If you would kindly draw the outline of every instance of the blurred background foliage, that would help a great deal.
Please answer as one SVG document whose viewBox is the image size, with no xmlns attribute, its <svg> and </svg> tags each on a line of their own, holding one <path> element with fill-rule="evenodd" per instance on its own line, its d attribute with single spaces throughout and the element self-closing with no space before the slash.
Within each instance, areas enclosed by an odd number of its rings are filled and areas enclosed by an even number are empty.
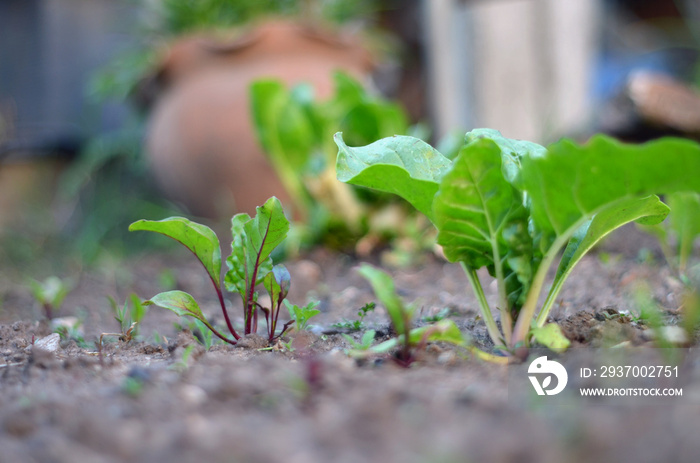
<svg viewBox="0 0 700 463">
<path fill-rule="evenodd" d="M 100 107 L 114 103 L 127 105 L 128 110 L 125 122 L 113 130 L 101 131 L 83 140 L 78 152 L 61 170 L 53 203 L 59 203 L 58 212 L 46 214 L 45 204 L 38 203 L 35 208 L 28 202 L 22 220 L 2 228 L 2 260 L 19 268 L 49 266 L 60 268 L 70 264 L 76 268 L 142 250 L 172 249 L 168 241 L 129 234 L 125 226 L 141 218 L 188 214 L 176 205 L 166 200 L 153 182 L 143 147 L 149 108 L 140 104 L 138 90 L 140 84 L 157 63 L 158 53 L 169 41 L 183 34 L 201 31 L 215 32 L 253 24 L 268 17 L 296 17 L 306 21 L 326 24 L 373 23 L 382 3 L 374 0 L 163 0 L 159 1 L 129 0 L 138 13 L 137 20 L 131 27 L 129 45 L 91 76 L 85 89 L 88 104 L 96 114 Z"/>
</svg>

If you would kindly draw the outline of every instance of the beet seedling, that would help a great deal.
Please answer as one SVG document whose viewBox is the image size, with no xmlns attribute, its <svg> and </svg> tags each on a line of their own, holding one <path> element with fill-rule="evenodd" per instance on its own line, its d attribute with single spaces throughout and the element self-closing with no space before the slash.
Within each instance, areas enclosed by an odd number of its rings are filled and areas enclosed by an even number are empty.
<svg viewBox="0 0 700 463">
<path fill-rule="evenodd" d="M 264 205 L 257 208 L 257 214 L 252 218 L 246 213 L 236 214 L 231 221 L 232 240 L 230 256 L 225 260 L 229 269 L 221 282 L 221 255 L 219 239 L 210 228 L 181 217 L 173 217 L 159 221 L 140 220 L 130 225 L 129 231 L 143 230 L 160 233 L 181 243 L 195 255 L 206 271 L 215 290 L 228 329 L 232 339 L 219 332 L 205 317 L 195 299 L 188 293 L 176 290 L 159 293 L 143 304 L 147 305 L 154 304 L 172 311 L 181 316 L 190 316 L 200 321 L 219 338 L 234 345 L 241 336 L 234 327 L 225 304 L 223 289 L 240 294 L 243 301 L 244 326 L 243 335 L 256 333 L 258 328 L 258 308 L 264 313 L 268 328 L 268 340 L 272 342 L 287 330 L 287 323 L 278 334 L 276 327 L 281 306 L 287 295 L 290 284 L 290 275 L 283 265 L 273 266 L 271 252 L 283 242 L 289 230 L 289 224 L 278 198 L 272 197 Z M 272 299 L 269 309 L 259 303 L 256 288 L 262 283 Z"/>
<path fill-rule="evenodd" d="M 64 299 L 70 291 L 70 284 L 55 276 L 52 276 L 41 282 L 32 279 L 29 284 L 33 296 L 41 306 L 47 319 L 52 320 L 58 311 Z"/>
<path fill-rule="evenodd" d="M 321 311 L 315 308 L 319 305 L 319 301 L 313 301 L 303 307 L 300 307 L 285 300 L 284 303 L 289 312 L 291 321 L 295 322 L 294 328 L 296 332 L 307 330 L 309 320 L 313 317 L 321 313 Z"/>
<path fill-rule="evenodd" d="M 102 335 L 119 336 L 121 341 L 127 338 L 130 340 L 139 333 L 137 328 L 147 311 L 147 306 L 143 304 L 136 294 L 132 293 L 121 308 L 111 296 L 107 297 L 113 312 L 115 320 L 119 323 L 121 334 L 116 334 L 104 333 Z M 131 301 L 131 307 L 129 304 Z"/>
<path fill-rule="evenodd" d="M 582 146 L 567 139 L 545 147 L 530 142 L 508 139 L 495 130 L 478 129 L 468 133 L 457 157 L 452 161 L 423 141 L 412 137 L 400 136 L 385 138 L 366 146 L 353 148 L 346 145 L 339 132 L 335 139 L 338 146 L 337 175 L 341 181 L 399 195 L 428 217 L 438 230 L 437 240 L 449 261 L 461 264 L 476 296 L 483 320 L 494 343 L 512 353 L 533 339 L 542 344 L 560 347 L 567 342 L 557 327 L 542 330 L 567 277 L 585 254 L 608 233 L 629 222 L 651 224 L 660 223 L 670 210 L 656 195 L 685 191 L 700 192 L 700 176 L 688 174 L 700 171 L 700 145 L 687 140 L 668 138 L 640 145 L 628 145 L 598 134 Z M 484 267 L 496 279 L 498 291 L 496 309 L 500 314 L 501 329 L 497 324 L 476 271 Z M 544 289 L 549 269 L 561 254 L 559 266 L 545 300 L 538 313 L 538 302 Z"/>
<path fill-rule="evenodd" d="M 377 305 L 373 302 L 369 302 L 359 309 L 357 315 L 359 317 L 358 320 L 350 321 L 345 321 L 333 324 L 332 326 L 336 328 L 349 330 L 354 331 L 358 331 L 364 328 L 364 319 L 368 313 L 374 311 Z"/>
<path fill-rule="evenodd" d="M 394 358 L 399 365 L 409 367 L 415 360 L 416 351 L 426 347 L 428 342 L 443 341 L 467 349 L 478 357 L 497 363 L 505 363 L 509 360 L 505 357 L 498 357 L 481 351 L 470 345 L 452 320 L 443 319 L 433 324 L 416 328 L 412 328 L 415 306 L 406 306 L 395 290 L 394 282 L 389 274 L 368 264 L 364 264 L 358 269 L 359 273 L 369 281 L 376 296 L 388 312 L 392 326 L 398 336 L 370 348 L 364 347 L 368 340 L 363 337 L 361 350 L 350 353 L 354 356 L 363 356 L 373 353 L 386 353 L 398 348 Z"/>
</svg>

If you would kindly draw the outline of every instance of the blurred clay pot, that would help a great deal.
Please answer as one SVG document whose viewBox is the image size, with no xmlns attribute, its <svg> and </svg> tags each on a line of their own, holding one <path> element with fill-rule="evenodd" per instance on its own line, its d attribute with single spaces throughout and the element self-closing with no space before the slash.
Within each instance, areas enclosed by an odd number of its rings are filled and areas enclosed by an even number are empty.
<svg viewBox="0 0 700 463">
<path fill-rule="evenodd" d="M 287 195 L 258 143 L 251 118 L 248 92 L 250 83 L 259 78 L 276 78 L 289 85 L 306 82 L 314 86 L 316 98 L 326 98 L 333 93 L 333 71 L 342 70 L 359 79 L 367 78 L 372 66 L 371 57 L 357 40 L 294 23 L 281 21 L 262 24 L 236 40 L 226 41 L 205 35 L 186 36 L 173 43 L 164 56 L 156 72 L 141 86 L 142 94 L 154 100 L 146 142 L 146 149 L 157 182 L 168 197 L 184 205 L 194 214 L 214 218 L 228 218 L 235 212 L 254 213 L 256 207 L 274 194 L 284 202 Z"/>
</svg>

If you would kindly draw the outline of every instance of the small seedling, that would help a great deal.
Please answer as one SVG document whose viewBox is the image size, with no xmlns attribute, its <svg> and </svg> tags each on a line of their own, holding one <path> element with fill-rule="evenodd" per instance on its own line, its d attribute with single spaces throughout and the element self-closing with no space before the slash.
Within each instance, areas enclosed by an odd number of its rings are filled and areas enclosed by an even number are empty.
<svg viewBox="0 0 700 463">
<path fill-rule="evenodd" d="M 356 342 L 352 337 L 344 333 L 343 336 L 347 342 L 351 345 L 352 349 L 356 351 L 366 351 L 370 349 L 373 342 L 376 334 L 375 330 L 368 330 L 363 333 L 360 343 Z M 351 351 L 347 351 L 348 353 Z"/>
<path fill-rule="evenodd" d="M 173 370 L 181 373 L 185 372 L 189 367 L 188 362 L 191 354 L 194 348 L 194 345 L 188 345 L 183 349 L 182 354 L 180 359 L 168 367 L 169 370 Z"/>
<path fill-rule="evenodd" d="M 434 324 L 417 328 L 411 328 L 416 307 L 406 306 L 396 292 L 393 280 L 390 275 L 368 264 L 364 264 L 358 269 L 359 273 L 369 281 L 378 299 L 385 306 L 397 336 L 389 340 L 365 350 L 351 351 L 351 356 L 365 356 L 370 353 L 385 353 L 399 348 L 393 358 L 400 366 L 409 367 L 415 360 L 416 352 L 424 348 L 428 342 L 443 341 L 467 349 L 479 358 L 498 363 L 508 363 L 508 358 L 495 356 L 484 352 L 470 345 L 452 320 L 444 319 Z M 363 347 L 367 340 L 363 336 Z"/>
<path fill-rule="evenodd" d="M 159 293 L 143 304 L 154 304 L 172 311 L 181 316 L 190 316 L 201 322 L 217 337 L 233 345 L 242 337 L 234 327 L 225 304 L 223 289 L 240 294 L 243 302 L 244 336 L 258 331 L 258 309 L 264 313 L 267 322 L 268 340 L 272 342 L 284 334 L 289 324 L 284 325 L 278 333 L 276 329 L 280 308 L 288 293 L 291 281 L 289 273 L 283 265 L 273 266 L 271 255 L 274 249 L 283 242 L 289 230 L 289 224 L 279 200 L 273 196 L 262 206 L 258 208 L 254 218 L 244 213 L 236 214 L 231 221 L 232 242 L 230 256 L 225 260 L 229 269 L 221 283 L 221 253 L 219 239 L 210 228 L 181 217 L 174 217 L 158 221 L 140 220 L 130 225 L 129 231 L 143 230 L 159 233 L 178 241 L 190 250 L 204 267 L 214 288 L 225 320 L 226 326 L 233 339 L 222 334 L 207 320 L 195 299 L 188 293 L 176 290 Z M 270 297 L 270 307 L 264 307 L 259 301 L 257 289 L 262 284 L 267 290 Z"/>
<path fill-rule="evenodd" d="M 641 226 L 640 228 L 656 237 L 660 245 L 665 258 L 669 265 L 677 274 L 683 283 L 688 286 L 690 282 L 687 273 L 689 260 L 692 254 L 694 244 L 700 234 L 700 193 L 683 191 L 667 194 L 664 199 L 671 209 L 669 219 L 659 224 Z"/>
<path fill-rule="evenodd" d="M 337 175 L 341 181 L 399 195 L 428 217 L 438 230 L 437 240 L 449 262 L 460 262 L 473 290 L 489 334 L 495 345 L 504 346 L 509 354 L 533 341 L 552 346 L 562 341 L 563 336 L 557 327 L 542 331 L 564 283 L 582 257 L 610 232 L 629 222 L 659 224 L 670 210 L 655 194 L 668 194 L 683 191 L 700 192 L 700 178 L 686 173 L 700 171 L 700 144 L 687 140 L 667 138 L 640 145 L 628 145 L 598 134 L 583 146 L 566 139 L 546 147 L 533 143 L 505 138 L 496 130 L 478 129 L 467 133 L 457 158 L 450 159 L 420 139 L 403 136 L 385 138 L 364 147 L 348 147 L 339 132 L 335 139 L 338 146 Z M 488 302 L 477 271 L 484 266 L 496 280 L 498 295 L 497 309 L 500 313 L 500 328 Z M 539 313 L 537 309 L 551 267 L 560 255 L 558 269 Z"/>
<path fill-rule="evenodd" d="M 125 301 L 121 309 L 112 296 L 108 296 L 108 299 L 113 312 L 115 320 L 119 323 L 122 337 L 126 337 L 127 331 L 131 329 L 130 339 L 138 334 L 137 328 L 147 312 L 147 306 L 144 305 L 136 294 L 132 293 Z M 131 301 L 131 307 L 129 304 Z"/>
<path fill-rule="evenodd" d="M 78 346 L 84 347 L 90 345 L 85 340 L 81 329 L 80 329 L 84 322 L 83 318 L 76 318 L 73 323 L 59 325 L 55 327 L 54 332 L 58 333 L 62 341 L 72 340 L 76 342 Z M 68 321 L 73 317 L 68 317 L 64 320 Z M 60 320 L 59 318 L 54 320 Z"/>
<path fill-rule="evenodd" d="M 182 319 L 182 323 L 174 323 L 174 327 L 177 332 L 189 330 L 194 338 L 208 350 L 214 345 L 215 341 L 221 341 L 213 337 L 213 332 L 206 327 L 202 322 L 196 319 L 190 320 Z"/>
<path fill-rule="evenodd" d="M 54 275 L 41 282 L 32 279 L 29 283 L 33 296 L 41 306 L 47 319 L 52 320 L 59 310 L 64 299 L 70 291 L 70 284 Z"/>
<path fill-rule="evenodd" d="M 133 322 L 131 326 L 122 333 L 101 333 L 99 340 L 99 347 L 103 346 L 103 339 L 105 336 L 116 337 L 120 342 L 129 343 L 133 338 L 133 334 L 138 323 Z"/>
<path fill-rule="evenodd" d="M 308 330 L 308 323 L 311 318 L 321 313 L 321 311 L 315 308 L 320 304 L 318 301 L 312 301 L 304 307 L 300 307 L 285 300 L 284 303 L 290 315 L 291 320 L 295 323 L 294 329 L 298 332 Z"/>
<path fill-rule="evenodd" d="M 376 302 L 369 302 L 359 309 L 357 314 L 358 320 L 351 321 L 345 320 L 345 321 L 333 324 L 332 326 L 340 329 L 344 329 L 354 331 L 359 331 L 364 329 L 364 319 L 369 312 L 373 312 L 376 307 Z"/>
<path fill-rule="evenodd" d="M 448 307 L 444 307 L 436 313 L 429 315 L 423 316 L 420 320 L 426 323 L 432 323 L 437 322 L 446 318 L 450 316 L 452 310 Z"/>
</svg>

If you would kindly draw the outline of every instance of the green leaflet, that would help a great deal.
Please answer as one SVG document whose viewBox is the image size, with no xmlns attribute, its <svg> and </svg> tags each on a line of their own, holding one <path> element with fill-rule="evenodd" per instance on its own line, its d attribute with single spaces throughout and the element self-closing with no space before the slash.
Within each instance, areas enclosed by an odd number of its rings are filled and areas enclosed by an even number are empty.
<svg viewBox="0 0 700 463">
<path fill-rule="evenodd" d="M 160 221 L 140 220 L 129 225 L 129 231 L 151 231 L 165 235 L 181 243 L 194 253 L 205 268 L 215 286 L 220 289 L 221 255 L 220 244 L 217 236 L 210 228 L 181 217 L 172 217 Z"/>
<path fill-rule="evenodd" d="M 503 137 L 499 131 L 492 129 L 475 129 L 465 135 L 465 144 L 473 143 L 481 139 L 489 139 L 498 145 L 501 150 L 503 156 L 502 163 L 502 172 L 507 181 L 522 190 L 522 182 L 520 177 L 521 159 L 526 156 L 537 157 L 541 157 L 545 155 L 547 150 L 542 146 L 532 142 L 520 140 L 516 140 Z"/>
<path fill-rule="evenodd" d="M 276 197 L 272 197 L 264 205 L 257 208 L 256 216 L 252 218 L 246 214 L 237 214 L 232 219 L 232 253 L 226 261 L 229 270 L 226 274 L 224 282 L 227 290 L 240 293 L 245 302 L 249 302 L 255 288 L 272 269 L 272 261 L 270 254 L 285 238 L 289 229 L 289 223 L 285 216 L 281 203 Z"/>
<path fill-rule="evenodd" d="M 410 345 L 414 346 L 424 341 L 431 342 L 446 342 L 457 346 L 466 347 L 468 343 L 453 320 L 443 319 L 433 324 L 417 328 L 412 329 L 409 334 L 409 341 Z M 376 353 L 385 353 L 404 343 L 404 335 L 400 335 L 370 348 L 369 351 Z"/>
<path fill-rule="evenodd" d="M 389 274 L 368 264 L 362 264 L 358 270 L 358 273 L 368 280 L 372 287 L 376 296 L 385 307 L 390 317 L 392 323 L 398 335 L 405 334 L 410 328 L 410 323 L 414 308 L 405 307 L 403 302 L 396 292 L 393 280 Z"/>
<path fill-rule="evenodd" d="M 364 147 L 351 148 L 345 144 L 341 133 L 337 133 L 334 138 L 339 150 L 336 168 L 338 179 L 344 182 L 396 194 L 410 202 L 413 206 L 433 221 L 432 201 L 441 179 L 451 166 L 451 161 L 425 142 L 416 138 L 405 136 L 396 136 L 382 139 Z"/>
<path fill-rule="evenodd" d="M 700 191 L 700 176 L 694 174 L 700 171 L 700 146 L 690 141 L 671 138 L 666 138 L 640 145 L 623 144 L 605 136 L 599 135 L 592 138 L 587 144 L 581 145 L 565 140 L 549 146 L 547 157 L 523 157 L 522 162 L 522 181 L 532 201 L 531 214 L 537 228 L 545 233 L 548 243 L 555 237 L 572 233 L 572 229 L 607 205 L 621 199 L 682 191 Z"/>
<path fill-rule="evenodd" d="M 532 328 L 531 333 L 534 339 L 539 343 L 555 352 L 563 352 L 569 347 L 570 343 L 569 339 L 564 336 L 558 324 L 550 323 L 542 327 Z"/>
<path fill-rule="evenodd" d="M 200 321 L 212 331 L 216 333 L 216 331 L 206 319 L 203 314 L 196 300 L 188 293 L 176 290 L 174 291 L 163 292 L 156 295 L 149 300 L 143 302 L 143 305 L 156 305 L 174 312 L 179 316 L 190 316 Z"/>
<path fill-rule="evenodd" d="M 489 139 L 476 139 L 463 147 L 453 164 L 451 171 L 444 176 L 440 184 L 440 189 L 433 202 L 434 223 L 439 231 L 438 244 L 442 245 L 446 256 L 452 262 L 462 262 L 474 269 L 486 266 L 492 276 L 504 281 L 501 304 L 502 308 L 518 306 L 522 303 L 533 273 L 532 241 L 527 228 L 528 214 L 522 203 L 522 195 L 507 181 L 502 172 L 502 161 L 508 154 L 503 155 L 501 147 Z"/>
<path fill-rule="evenodd" d="M 315 308 L 321 303 L 317 301 L 313 301 L 302 307 L 291 303 L 285 299 L 283 302 L 289 313 L 291 320 L 294 320 L 295 324 L 295 329 L 298 331 L 302 331 L 307 329 L 309 320 L 313 317 L 321 313 L 321 311 Z"/>
<path fill-rule="evenodd" d="M 291 283 L 291 277 L 286 267 L 282 264 L 278 264 L 273 267 L 271 272 L 266 275 L 263 282 L 264 286 L 271 298 L 271 309 L 281 306 L 282 302 L 287 296 Z"/>
</svg>

